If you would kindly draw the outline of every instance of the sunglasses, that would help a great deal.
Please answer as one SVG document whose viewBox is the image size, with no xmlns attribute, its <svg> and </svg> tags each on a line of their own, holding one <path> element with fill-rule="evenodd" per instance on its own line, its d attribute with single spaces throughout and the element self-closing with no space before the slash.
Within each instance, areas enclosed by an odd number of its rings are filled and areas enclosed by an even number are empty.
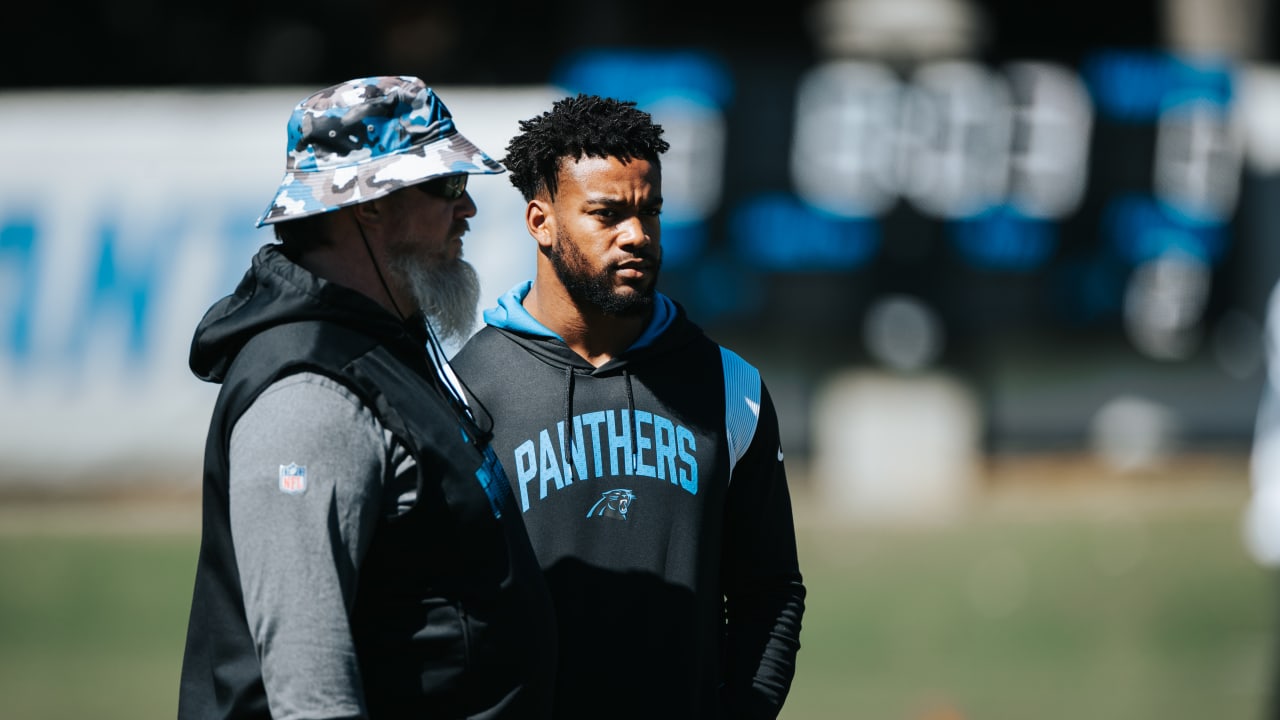
<svg viewBox="0 0 1280 720">
<path fill-rule="evenodd" d="M 445 176 L 413 185 L 414 187 L 429 195 L 448 200 L 455 200 L 459 198 L 465 193 L 469 174 L 462 173 Z"/>
</svg>

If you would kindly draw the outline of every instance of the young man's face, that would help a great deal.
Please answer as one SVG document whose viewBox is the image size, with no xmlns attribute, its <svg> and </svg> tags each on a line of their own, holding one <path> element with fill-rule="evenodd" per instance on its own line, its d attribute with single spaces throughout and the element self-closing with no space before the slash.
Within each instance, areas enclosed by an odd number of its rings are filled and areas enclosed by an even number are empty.
<svg viewBox="0 0 1280 720">
<path fill-rule="evenodd" d="M 545 251 L 560 281 L 577 302 L 595 307 L 608 315 L 629 315 L 647 312 L 652 305 L 661 263 L 660 218 L 662 203 L 660 170 L 645 159 L 634 159 L 624 162 L 616 158 L 584 157 L 574 161 L 565 161 L 560 168 L 556 198 L 550 203 L 555 217 L 554 242 Z"/>
</svg>

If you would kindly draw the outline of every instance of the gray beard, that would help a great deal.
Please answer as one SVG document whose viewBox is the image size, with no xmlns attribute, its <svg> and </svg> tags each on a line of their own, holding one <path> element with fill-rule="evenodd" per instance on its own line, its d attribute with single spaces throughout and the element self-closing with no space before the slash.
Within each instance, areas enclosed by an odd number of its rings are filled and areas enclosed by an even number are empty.
<svg viewBox="0 0 1280 720">
<path fill-rule="evenodd" d="M 460 258 L 454 262 L 438 265 L 406 258 L 391 264 L 408 284 L 419 310 L 431 325 L 441 342 L 447 343 L 454 340 L 461 342 L 470 336 L 475 326 L 476 311 L 479 303 L 480 285 L 476 270 L 471 264 Z"/>
</svg>

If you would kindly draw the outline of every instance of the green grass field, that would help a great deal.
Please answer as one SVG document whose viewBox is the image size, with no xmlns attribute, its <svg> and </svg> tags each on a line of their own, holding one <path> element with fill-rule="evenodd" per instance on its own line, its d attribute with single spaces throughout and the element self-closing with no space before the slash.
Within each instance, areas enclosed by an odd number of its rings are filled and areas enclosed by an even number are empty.
<svg viewBox="0 0 1280 720">
<path fill-rule="evenodd" d="M 802 559 L 809 595 L 797 677 L 783 717 L 792 720 L 868 718 L 874 720 L 1221 720 L 1261 718 L 1268 694 L 1280 586 L 1248 559 L 1239 542 L 1238 520 L 1246 481 L 1240 476 L 1167 485 L 1130 483 L 1123 489 L 1058 488 L 992 493 L 958 521 L 908 526 L 850 527 L 833 521 L 814 498 L 796 497 Z M 177 683 L 197 539 L 198 517 L 190 506 L 8 504 L 0 504 L 0 715 L 13 720 L 145 720 L 175 717 Z"/>
</svg>

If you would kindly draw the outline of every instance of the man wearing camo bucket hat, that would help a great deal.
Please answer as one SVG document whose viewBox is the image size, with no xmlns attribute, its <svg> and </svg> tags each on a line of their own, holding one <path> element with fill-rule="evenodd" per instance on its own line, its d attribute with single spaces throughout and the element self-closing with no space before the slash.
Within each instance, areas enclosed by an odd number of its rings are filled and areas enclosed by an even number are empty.
<svg viewBox="0 0 1280 720">
<path fill-rule="evenodd" d="M 370 77 L 335 85 L 303 99 L 290 116 L 285 177 L 258 226 L 272 224 L 278 241 L 262 247 L 236 290 L 212 306 L 196 328 L 189 366 L 200 379 L 221 385 L 211 420 L 204 460 L 203 529 L 181 678 L 178 718 L 549 717 L 556 660 L 554 621 L 547 591 L 502 468 L 489 446 L 488 418 L 474 418 L 435 338 L 468 334 L 479 294 L 474 269 L 462 259 L 461 239 L 477 209 L 465 187 L 469 175 L 501 173 L 504 168 L 460 134 L 441 98 L 414 77 Z"/>
</svg>

